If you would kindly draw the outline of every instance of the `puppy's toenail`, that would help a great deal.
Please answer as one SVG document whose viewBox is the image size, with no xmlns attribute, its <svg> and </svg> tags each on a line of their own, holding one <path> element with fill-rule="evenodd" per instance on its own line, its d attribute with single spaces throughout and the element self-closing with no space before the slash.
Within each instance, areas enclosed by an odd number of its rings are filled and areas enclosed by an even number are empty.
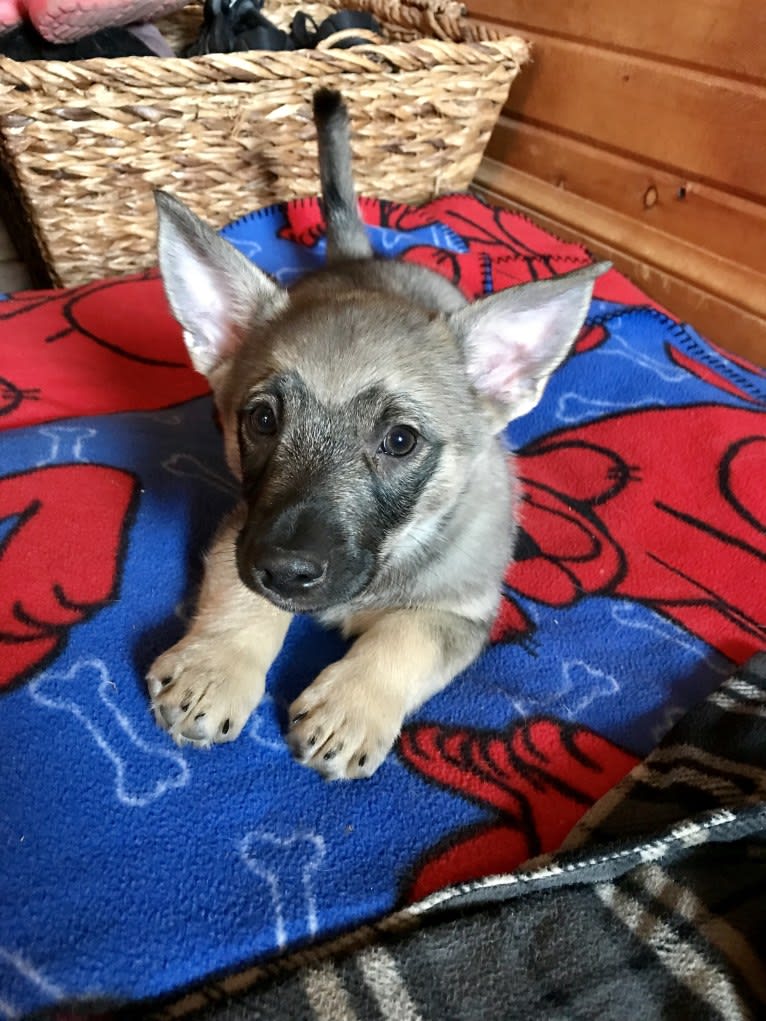
<svg viewBox="0 0 766 1021">
<path fill-rule="evenodd" d="M 367 756 L 366 754 L 362 754 L 358 759 L 358 763 L 359 767 L 363 767 L 365 764 L 367 760 Z"/>
<path fill-rule="evenodd" d="M 168 676 L 165 677 L 160 679 L 160 683 L 163 688 L 168 686 L 171 682 L 172 681 L 172 677 Z"/>
<path fill-rule="evenodd" d="M 312 747 L 316 745 L 318 739 L 316 734 L 312 734 L 310 738 L 309 738 L 307 742 L 310 747 Z"/>
<path fill-rule="evenodd" d="M 305 718 L 308 714 L 308 710 L 304 710 L 296 715 L 292 719 L 292 724 L 296 724 Z"/>
<path fill-rule="evenodd" d="M 194 717 L 194 721 L 198 721 L 202 719 L 206 716 L 206 713 L 203 712 L 198 714 Z"/>
<path fill-rule="evenodd" d="M 230 728 L 230 721 L 228 718 L 224 723 L 222 727 L 222 732 L 223 734 L 227 734 Z"/>
<path fill-rule="evenodd" d="M 181 711 L 184 712 L 188 711 L 191 702 L 187 701 L 183 703 L 180 706 Z"/>
<path fill-rule="evenodd" d="M 327 752 L 323 756 L 324 760 L 328 761 L 334 759 L 340 750 L 340 747 L 336 747 Z"/>
</svg>

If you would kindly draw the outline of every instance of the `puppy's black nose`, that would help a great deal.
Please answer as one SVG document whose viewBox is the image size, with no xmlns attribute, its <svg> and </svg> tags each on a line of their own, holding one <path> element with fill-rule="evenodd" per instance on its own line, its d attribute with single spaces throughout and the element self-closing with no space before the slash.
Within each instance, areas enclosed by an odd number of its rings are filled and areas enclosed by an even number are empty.
<svg viewBox="0 0 766 1021">
<path fill-rule="evenodd" d="M 327 573 L 327 561 L 307 551 L 293 550 L 273 547 L 262 552 L 255 559 L 252 569 L 254 576 L 261 587 L 284 597 L 298 596 L 305 593 L 322 583 Z"/>
</svg>

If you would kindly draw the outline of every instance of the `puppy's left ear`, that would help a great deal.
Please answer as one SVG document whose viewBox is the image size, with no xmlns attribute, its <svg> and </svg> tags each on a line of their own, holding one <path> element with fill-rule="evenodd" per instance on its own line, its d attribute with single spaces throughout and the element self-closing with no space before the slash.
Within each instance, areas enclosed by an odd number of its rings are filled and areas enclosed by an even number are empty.
<svg viewBox="0 0 766 1021">
<path fill-rule="evenodd" d="M 505 423 L 530 411 L 540 400 L 548 379 L 565 357 L 585 320 L 596 279 L 611 267 L 609 262 L 601 262 L 576 271 L 562 277 L 520 285 L 482 298 L 453 314 L 450 323 L 463 344 L 469 375 L 476 389 L 501 408 Z"/>
<path fill-rule="evenodd" d="M 158 218 L 158 250 L 160 269 L 165 290 L 172 312 L 184 330 L 184 339 L 194 367 L 209 377 L 233 354 L 249 327 L 273 318 L 287 303 L 287 293 L 227 241 L 205 224 L 180 201 L 167 193 L 158 190 L 155 194 Z"/>
</svg>

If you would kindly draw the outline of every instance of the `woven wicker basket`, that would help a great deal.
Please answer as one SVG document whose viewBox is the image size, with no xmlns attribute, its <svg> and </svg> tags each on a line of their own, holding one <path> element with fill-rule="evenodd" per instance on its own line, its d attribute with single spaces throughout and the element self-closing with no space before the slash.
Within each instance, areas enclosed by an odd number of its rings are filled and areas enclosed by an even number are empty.
<svg viewBox="0 0 766 1021">
<path fill-rule="evenodd" d="M 358 191 L 415 203 L 445 192 L 465 189 L 471 181 L 515 75 L 527 55 L 527 43 L 515 36 L 502 36 L 465 17 L 462 5 L 449 0 L 334 0 L 323 4 L 266 2 L 270 18 L 287 25 L 297 10 L 308 11 L 318 20 L 340 7 L 370 11 L 384 27 L 387 42 L 348 48 L 280 52 L 260 51 L 186 59 L 148 57 L 17 63 L 0 57 L 0 157 L 24 215 L 23 223 L 55 284 L 72 285 L 97 277 L 145 268 L 154 262 L 155 222 L 151 192 L 157 186 L 172 191 L 212 224 L 220 225 L 256 207 L 317 192 L 316 148 L 310 109 L 311 93 L 320 85 L 342 89 L 350 108 Z M 159 25 L 176 47 L 197 36 L 203 4 L 193 2 Z"/>
</svg>

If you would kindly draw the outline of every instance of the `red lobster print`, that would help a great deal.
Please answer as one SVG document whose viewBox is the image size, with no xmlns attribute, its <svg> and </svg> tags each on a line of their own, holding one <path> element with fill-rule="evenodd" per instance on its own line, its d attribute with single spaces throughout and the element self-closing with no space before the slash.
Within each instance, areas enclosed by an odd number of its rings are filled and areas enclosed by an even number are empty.
<svg viewBox="0 0 766 1021">
<path fill-rule="evenodd" d="M 171 317 L 159 278 L 154 273 L 98 282 L 71 290 L 18 293 L 0 303 L 0 361 L 3 367 L 0 382 L 0 423 L 3 428 L 26 426 L 69 417 L 161 408 L 199 396 L 209 391 L 205 379 L 191 369 L 178 326 Z"/>
<path fill-rule="evenodd" d="M 567 606 L 592 594 L 639 601 L 681 625 L 738 663 L 766 644 L 766 586 L 763 581 L 766 558 L 766 416 L 761 412 L 731 405 L 700 404 L 630 411 L 544 436 L 518 452 L 517 468 L 524 487 L 522 516 L 523 532 L 517 559 L 506 576 L 508 602 L 504 602 L 493 630 L 493 640 L 511 640 L 530 625 L 512 601 L 514 591 L 550 606 Z M 707 448 L 704 458 L 697 455 L 701 443 Z"/>
<path fill-rule="evenodd" d="M 415 724 L 405 727 L 397 749 L 404 763 L 428 781 L 471 800 L 494 814 L 491 821 L 451 834 L 444 843 L 431 849 L 417 867 L 404 897 L 412 902 L 448 885 L 511 871 L 533 856 L 555 850 L 583 814 L 636 764 L 637 759 L 587 728 L 545 717 L 513 724 L 507 731 L 481 731 L 434 724 Z"/>
<path fill-rule="evenodd" d="M 82 622 L 115 597 L 126 536 L 138 487 L 135 477 L 124 471 L 99 465 L 81 464 L 42 467 L 0 479 L 0 526 L 7 525 L 0 535 L 0 691 L 22 680 L 58 654 L 72 625 Z"/>
</svg>

